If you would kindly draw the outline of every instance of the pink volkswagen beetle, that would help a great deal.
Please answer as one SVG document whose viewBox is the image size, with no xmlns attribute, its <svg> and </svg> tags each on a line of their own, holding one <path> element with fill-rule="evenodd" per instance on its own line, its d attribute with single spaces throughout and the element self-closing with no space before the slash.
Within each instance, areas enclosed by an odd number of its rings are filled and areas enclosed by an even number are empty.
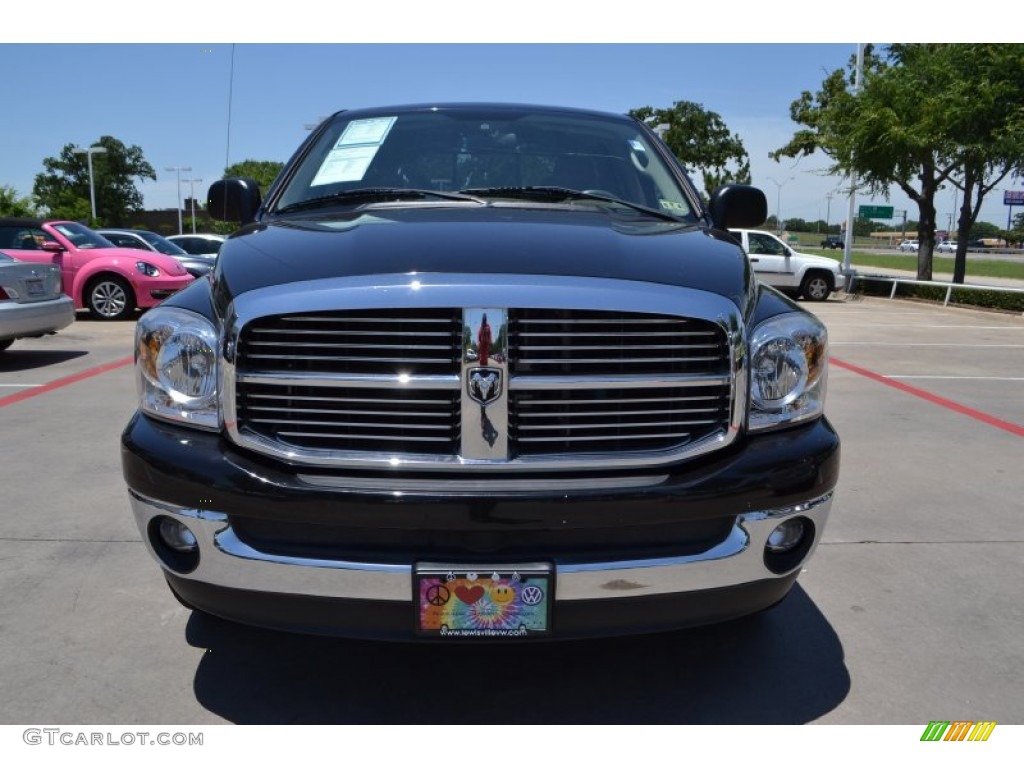
<svg viewBox="0 0 1024 768">
<path fill-rule="evenodd" d="M 116 320 L 128 317 L 135 308 L 151 308 L 188 284 L 194 279 L 176 259 L 160 254 L 116 247 L 100 235 L 79 223 L 67 221 L 46 221 L 34 219 L 0 219 L 0 251 L 20 261 L 57 264 L 61 268 L 64 292 L 73 298 L 76 308 L 87 308 L 96 319 Z"/>
</svg>

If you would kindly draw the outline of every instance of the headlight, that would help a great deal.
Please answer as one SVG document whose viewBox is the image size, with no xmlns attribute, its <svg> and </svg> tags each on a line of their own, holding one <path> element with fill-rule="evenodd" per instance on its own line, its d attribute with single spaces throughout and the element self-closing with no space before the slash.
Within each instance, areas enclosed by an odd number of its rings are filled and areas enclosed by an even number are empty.
<svg viewBox="0 0 1024 768">
<path fill-rule="evenodd" d="M 827 334 L 824 325 L 812 315 L 793 313 L 771 318 L 755 328 L 751 342 L 749 430 L 761 430 L 790 425 L 818 417 L 823 413 L 827 374 Z"/>
<path fill-rule="evenodd" d="M 141 273 L 149 277 L 156 277 L 160 275 L 159 269 L 155 266 L 143 261 L 138 261 L 136 264 L 136 269 Z"/>
<path fill-rule="evenodd" d="M 198 314 L 173 307 L 157 307 L 146 312 L 137 323 L 135 343 L 136 378 L 141 407 L 144 412 L 162 418 L 214 430 L 219 428 L 217 345 L 217 333 L 212 323 Z"/>
</svg>

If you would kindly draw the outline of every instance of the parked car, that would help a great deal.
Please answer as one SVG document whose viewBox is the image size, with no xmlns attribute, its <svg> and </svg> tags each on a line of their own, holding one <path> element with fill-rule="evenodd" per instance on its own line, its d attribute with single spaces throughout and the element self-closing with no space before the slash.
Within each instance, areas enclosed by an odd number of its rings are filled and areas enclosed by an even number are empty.
<svg viewBox="0 0 1024 768">
<path fill-rule="evenodd" d="M 178 260 L 185 268 L 188 273 L 195 277 L 202 277 L 211 271 L 215 263 L 215 256 L 201 255 L 194 255 L 184 250 L 178 245 L 156 233 L 143 230 L 100 229 L 96 231 L 118 247 L 145 250 L 170 256 Z"/>
<path fill-rule="evenodd" d="M 919 248 L 919 240 L 904 240 L 899 244 L 898 249 L 902 252 L 916 252 Z"/>
<path fill-rule="evenodd" d="M 825 239 L 821 241 L 821 247 L 824 249 L 843 249 L 845 246 L 843 238 L 840 236 L 829 235 Z"/>
<path fill-rule="evenodd" d="M 191 255 L 216 257 L 222 243 L 226 240 L 226 236 L 215 234 L 199 233 L 167 236 L 167 239 Z"/>
<path fill-rule="evenodd" d="M 200 280 L 141 318 L 136 330 L 138 409 L 121 437 L 123 471 L 139 532 L 175 594 L 186 604 L 231 620 L 298 631 L 399 639 L 504 641 L 637 633 L 718 621 L 765 609 L 784 598 L 823 534 L 839 469 L 839 440 L 823 413 L 829 356 L 825 327 L 813 314 L 753 278 L 747 255 L 725 229 L 759 226 L 767 216 L 766 196 L 752 187 L 731 185 L 712 191 L 708 205 L 654 130 L 632 117 L 572 109 L 480 104 L 435 105 L 340 111 L 316 127 L 264 199 L 252 179 L 218 180 L 209 191 L 210 210 L 243 225 L 220 249 L 216 282 Z"/>
<path fill-rule="evenodd" d="M 957 242 L 956 242 L 946 240 L 939 243 L 936 248 L 937 252 L 955 253 L 957 249 Z"/>
<path fill-rule="evenodd" d="M 62 290 L 73 298 L 76 308 L 87 308 L 96 319 L 116 320 L 128 317 L 135 308 L 153 307 L 189 283 L 194 279 L 176 259 L 157 253 L 118 248 L 105 238 L 81 224 L 68 221 L 47 221 L 35 219 L 0 219 L 0 251 L 19 260 L 41 264 L 58 264 L 62 274 Z"/>
<path fill-rule="evenodd" d="M 840 263 L 830 258 L 797 252 L 773 234 L 756 230 L 734 229 L 729 232 L 738 240 L 749 257 L 754 271 L 759 280 L 786 293 L 813 301 L 826 301 L 833 291 L 844 286 Z"/>
<path fill-rule="evenodd" d="M 0 352 L 6 351 L 16 339 L 52 334 L 72 323 L 74 319 L 74 304 L 71 298 L 61 293 L 61 276 L 59 268 L 53 265 L 38 265 L 22 263 L 5 254 L 0 254 Z"/>
</svg>

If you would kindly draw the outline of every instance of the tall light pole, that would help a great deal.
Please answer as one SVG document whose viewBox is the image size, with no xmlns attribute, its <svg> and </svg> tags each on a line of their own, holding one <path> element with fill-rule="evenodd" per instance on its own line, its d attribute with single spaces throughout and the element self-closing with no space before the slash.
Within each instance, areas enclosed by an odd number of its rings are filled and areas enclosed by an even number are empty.
<svg viewBox="0 0 1024 768">
<path fill-rule="evenodd" d="M 830 227 L 830 211 L 831 201 L 834 195 L 833 191 L 826 194 L 826 198 L 828 202 L 827 206 L 826 223 L 826 234 L 828 234 Z"/>
<path fill-rule="evenodd" d="M 777 232 L 781 235 L 782 230 L 780 214 L 781 208 L 781 190 L 783 186 L 790 181 L 795 180 L 795 177 L 790 177 L 780 182 L 773 177 L 769 177 L 769 180 L 773 182 L 777 187 L 777 210 L 776 214 L 777 224 Z"/>
<path fill-rule="evenodd" d="M 98 145 L 94 145 L 87 148 L 79 147 L 72 148 L 73 153 L 83 154 L 87 154 L 87 162 L 90 191 L 91 211 L 92 219 L 90 223 L 94 225 L 97 217 L 92 158 L 93 154 L 98 154 L 107 153 L 107 149 Z"/>
<path fill-rule="evenodd" d="M 195 202 L 194 191 L 194 183 L 204 181 L 201 179 L 196 179 L 190 176 L 188 180 L 190 191 L 191 209 L 192 231 L 192 235 L 196 234 Z"/>
<path fill-rule="evenodd" d="M 846 235 L 844 241 L 844 255 L 842 272 L 846 278 L 846 285 L 850 286 L 851 276 L 852 247 L 854 238 L 854 224 L 856 199 L 857 173 L 851 169 L 849 176 L 848 206 L 846 222 Z M 853 95 L 860 93 L 862 83 L 865 51 L 865 44 L 861 43 L 857 45 L 857 54 Z"/>
<path fill-rule="evenodd" d="M 181 202 L 181 172 L 186 171 L 191 172 L 191 167 L 178 166 L 180 167 L 166 167 L 165 170 L 169 172 L 176 172 L 177 176 L 177 202 L 178 224 L 178 235 L 183 234 L 183 228 Z"/>
</svg>

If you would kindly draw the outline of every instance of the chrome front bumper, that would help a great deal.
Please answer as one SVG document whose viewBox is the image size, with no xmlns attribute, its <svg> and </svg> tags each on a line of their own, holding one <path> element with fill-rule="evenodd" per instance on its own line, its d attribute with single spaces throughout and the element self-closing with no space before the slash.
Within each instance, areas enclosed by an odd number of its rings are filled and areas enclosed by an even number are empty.
<svg viewBox="0 0 1024 768">
<path fill-rule="evenodd" d="M 678 594 L 701 591 L 787 577 L 812 555 L 825 528 L 833 496 L 831 492 L 799 505 L 740 514 L 726 539 L 705 552 L 687 556 L 640 560 L 562 565 L 556 563 L 556 602 Z M 152 556 L 160 561 L 148 538 L 149 523 L 154 516 L 167 515 L 187 525 L 197 538 L 200 556 L 198 566 L 188 574 L 172 572 L 176 577 L 221 587 L 290 595 L 407 602 L 412 599 L 412 564 L 387 564 L 287 557 L 260 552 L 240 541 L 230 526 L 227 515 L 216 511 L 176 507 L 130 492 L 130 500 L 139 530 Z M 764 550 L 769 534 L 786 518 L 799 515 L 813 521 L 814 541 L 799 565 L 782 574 L 769 570 L 764 563 Z"/>
</svg>

